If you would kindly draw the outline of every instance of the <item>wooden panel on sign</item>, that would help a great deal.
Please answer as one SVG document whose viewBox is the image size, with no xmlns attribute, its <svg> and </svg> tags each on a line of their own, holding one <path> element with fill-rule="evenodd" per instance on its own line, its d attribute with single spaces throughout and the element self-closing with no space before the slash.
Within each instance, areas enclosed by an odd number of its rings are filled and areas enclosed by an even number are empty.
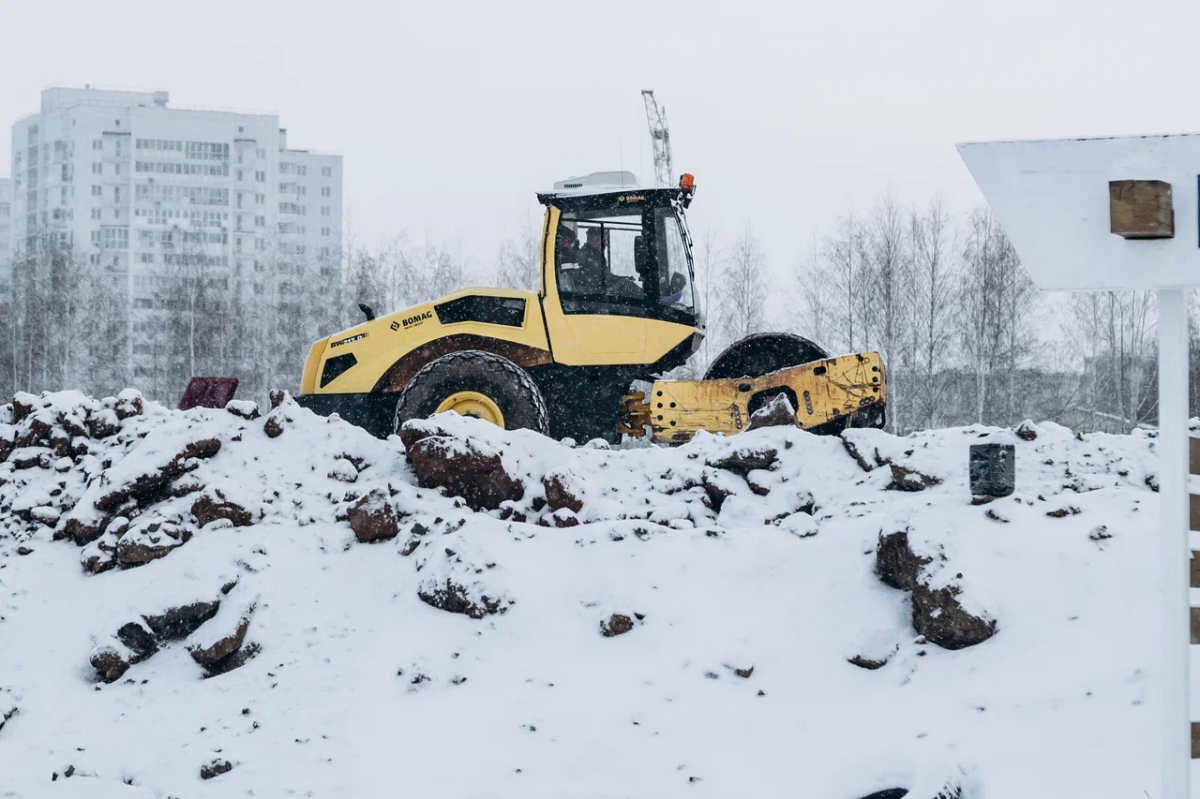
<svg viewBox="0 0 1200 799">
<path fill-rule="evenodd" d="M 1110 180 L 1110 229 L 1112 233 L 1128 239 L 1170 238 L 1174 236 L 1174 217 L 1171 184 L 1160 180 Z"/>
<path fill-rule="evenodd" d="M 1200 438 L 1193 437 L 1189 437 L 1189 473 L 1193 475 L 1200 475 Z"/>
<path fill-rule="evenodd" d="M 1200 608 L 1194 607 L 1190 609 L 1190 634 L 1191 644 L 1195 645 L 1200 644 Z"/>
<path fill-rule="evenodd" d="M 1193 588 L 1200 588 L 1200 552 L 1192 551 L 1190 563 L 1190 586 Z"/>
<path fill-rule="evenodd" d="M 1193 722 L 1191 728 L 1191 735 L 1192 759 L 1200 759 L 1200 723 Z"/>
<path fill-rule="evenodd" d="M 1190 511 L 1189 515 L 1190 521 L 1189 529 L 1200 532 L 1200 495 L 1194 494 L 1189 496 L 1189 507 Z"/>
</svg>

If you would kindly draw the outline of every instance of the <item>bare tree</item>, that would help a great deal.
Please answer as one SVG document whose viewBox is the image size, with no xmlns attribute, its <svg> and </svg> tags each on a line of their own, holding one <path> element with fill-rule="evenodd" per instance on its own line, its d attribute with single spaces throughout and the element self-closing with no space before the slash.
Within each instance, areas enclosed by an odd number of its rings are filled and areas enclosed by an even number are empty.
<svg viewBox="0 0 1200 799">
<path fill-rule="evenodd" d="M 490 277 L 492 283 L 498 287 L 537 290 L 540 283 L 539 271 L 541 238 L 539 229 L 527 218 L 516 236 L 506 238 L 500 243 Z"/>
<path fill-rule="evenodd" d="M 712 342 L 717 335 L 714 317 L 716 310 L 714 303 L 714 286 L 718 281 L 723 268 L 721 262 L 723 248 L 717 228 L 709 227 L 704 232 L 693 255 L 694 259 L 696 286 L 701 311 L 706 317 L 706 335 L 696 362 L 695 372 L 700 375 L 704 374 L 712 360 L 715 349 Z"/>
<path fill-rule="evenodd" d="M 866 279 L 863 252 L 863 231 L 852 207 L 838 220 L 834 234 L 824 240 L 824 256 L 831 279 L 836 302 L 833 307 L 836 330 L 840 331 L 840 343 L 846 351 L 855 351 L 866 342 L 863 301 Z"/>
<path fill-rule="evenodd" d="M 765 303 L 767 295 L 766 273 L 767 261 L 763 246 L 748 223 L 742 233 L 731 246 L 721 274 L 720 328 L 728 340 L 736 340 L 761 330 L 765 319 Z"/>
<path fill-rule="evenodd" d="M 862 239 L 862 250 L 864 255 L 865 281 L 863 296 L 872 311 L 864 320 L 868 326 L 869 338 L 886 363 L 895 363 L 911 369 L 911 354 L 905 350 L 908 316 L 905 289 L 911 280 L 911 267 L 905 229 L 894 193 L 888 190 L 875 204 L 867 221 Z M 888 418 L 888 427 L 894 433 L 902 423 L 907 375 L 907 371 L 896 371 L 889 383 L 889 398 L 892 408 Z"/>
<path fill-rule="evenodd" d="M 1002 234 L 997 223 L 988 211 L 976 211 L 969 219 L 963 259 L 964 269 L 959 282 L 957 314 L 964 354 L 969 370 L 975 375 L 975 408 L 972 419 L 978 423 L 984 423 L 990 377 L 998 362 L 1002 345 L 1001 312 L 1001 293 L 1003 262 L 1001 239 Z"/>
<path fill-rule="evenodd" d="M 946 365 L 953 334 L 952 323 L 954 289 L 957 277 L 951 258 L 951 223 L 943 203 L 939 200 L 933 200 L 922 217 L 913 211 L 910 221 L 910 235 L 912 243 L 913 271 L 907 296 L 912 315 L 911 326 L 915 358 L 911 368 L 915 374 L 910 395 L 914 427 L 930 428 L 936 424 L 946 395 L 946 383 L 941 374 Z"/>
<path fill-rule="evenodd" d="M 798 334 L 803 335 L 823 346 L 827 346 L 835 339 L 834 320 L 836 294 L 831 267 L 825 262 L 814 237 L 805 253 L 797 257 L 793 265 L 793 279 L 796 295 L 795 305 L 800 312 L 791 317 L 797 324 L 791 325 Z"/>
</svg>

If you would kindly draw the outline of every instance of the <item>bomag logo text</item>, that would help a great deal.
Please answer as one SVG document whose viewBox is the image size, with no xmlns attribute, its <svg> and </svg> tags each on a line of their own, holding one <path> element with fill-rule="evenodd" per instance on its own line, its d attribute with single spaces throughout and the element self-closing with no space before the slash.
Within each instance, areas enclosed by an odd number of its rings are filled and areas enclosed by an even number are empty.
<svg viewBox="0 0 1200 799">
<path fill-rule="evenodd" d="M 404 319 L 400 321 L 393 321 L 390 326 L 393 331 L 421 324 L 433 316 L 433 311 L 427 311 Z"/>
</svg>

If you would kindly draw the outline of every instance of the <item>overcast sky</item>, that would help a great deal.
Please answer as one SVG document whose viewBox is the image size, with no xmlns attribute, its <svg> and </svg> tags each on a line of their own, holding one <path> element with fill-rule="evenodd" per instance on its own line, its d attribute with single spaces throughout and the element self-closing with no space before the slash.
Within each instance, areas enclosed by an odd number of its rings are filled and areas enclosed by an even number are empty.
<svg viewBox="0 0 1200 799">
<path fill-rule="evenodd" d="M 982 202 L 953 145 L 964 140 L 1200 130 L 1200 102 L 1196 102 L 1200 4 L 1032 0 L 935 2 L 931 0 L 794 3 L 523 2 L 451 3 L 204 0 L 200 2 L 57 0 L 0 0 L 0 169 L 8 172 L 11 121 L 37 110 L 41 89 L 57 85 L 169 90 L 173 105 L 277 111 L 293 145 L 344 155 L 346 208 L 359 239 L 372 240 L 400 231 L 454 241 L 477 263 L 489 262 L 499 238 L 541 214 L 533 194 L 567 175 L 624 167 L 651 181 L 649 142 L 640 89 L 652 87 L 668 110 L 676 171 L 694 172 L 699 190 L 692 214 L 694 233 L 716 225 L 728 237 L 750 221 L 767 244 L 774 267 L 780 271 L 851 202 L 863 208 L 889 185 L 904 199 L 922 201 L 940 191 L 957 211 Z"/>
</svg>

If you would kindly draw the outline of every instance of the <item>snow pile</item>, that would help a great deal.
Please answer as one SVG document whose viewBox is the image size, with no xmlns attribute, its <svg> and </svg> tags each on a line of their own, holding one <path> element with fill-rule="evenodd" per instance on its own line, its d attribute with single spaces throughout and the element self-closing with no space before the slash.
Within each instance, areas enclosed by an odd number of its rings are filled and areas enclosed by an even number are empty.
<svg viewBox="0 0 1200 799">
<path fill-rule="evenodd" d="M 382 442 L 339 420 L 314 416 L 278 392 L 264 416 L 249 402 L 218 410 L 169 411 L 130 392 L 102 401 L 64 392 L 18 396 L 0 419 L 0 795 L 142 797 L 247 795 L 517 797 L 772 796 L 962 798 L 1065 795 L 1156 796 L 1157 547 L 1153 436 L 1076 435 L 1053 424 L 940 430 L 899 438 L 869 429 L 823 439 L 783 425 L 726 438 L 704 434 L 682 447 L 611 450 L 598 441 L 578 448 L 447 414 L 407 425 L 401 436 Z M 1017 445 L 1017 492 L 1009 498 L 971 498 L 967 484 L 968 445 L 996 440 Z"/>
</svg>

